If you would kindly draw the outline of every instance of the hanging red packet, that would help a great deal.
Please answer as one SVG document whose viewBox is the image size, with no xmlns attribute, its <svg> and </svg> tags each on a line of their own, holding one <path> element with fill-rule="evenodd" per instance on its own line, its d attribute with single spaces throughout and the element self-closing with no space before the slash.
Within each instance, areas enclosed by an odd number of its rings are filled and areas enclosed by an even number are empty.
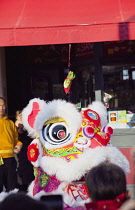
<svg viewBox="0 0 135 210">
<path fill-rule="evenodd" d="M 69 92 L 71 87 L 72 81 L 75 77 L 75 73 L 73 71 L 69 71 L 67 77 L 64 81 L 64 85 L 63 83 L 64 87 L 64 90 L 66 94 Z"/>
</svg>

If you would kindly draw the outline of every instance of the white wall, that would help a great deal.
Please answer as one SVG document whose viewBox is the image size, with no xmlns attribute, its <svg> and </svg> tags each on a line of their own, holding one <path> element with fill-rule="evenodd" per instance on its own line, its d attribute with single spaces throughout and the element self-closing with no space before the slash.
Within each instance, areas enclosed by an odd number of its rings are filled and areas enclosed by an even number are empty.
<svg viewBox="0 0 135 210">
<path fill-rule="evenodd" d="M 0 96 L 5 98 L 7 101 L 7 94 L 6 79 L 6 73 L 5 58 L 5 48 L 4 47 L 0 47 Z"/>
</svg>

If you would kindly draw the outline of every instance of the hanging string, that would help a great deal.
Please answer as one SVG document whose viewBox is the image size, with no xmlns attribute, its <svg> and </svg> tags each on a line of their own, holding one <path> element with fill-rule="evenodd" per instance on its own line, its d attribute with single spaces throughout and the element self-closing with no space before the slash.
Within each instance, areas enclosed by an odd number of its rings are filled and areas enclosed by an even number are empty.
<svg viewBox="0 0 135 210">
<path fill-rule="evenodd" d="M 71 44 L 69 44 L 69 49 L 68 62 L 68 69 L 70 72 L 71 61 L 70 63 L 71 51 Z"/>
<path fill-rule="evenodd" d="M 66 100 L 70 101 L 70 92 L 72 81 L 75 77 L 75 76 L 74 72 L 70 70 L 71 62 L 70 63 L 71 49 L 71 44 L 69 44 L 69 48 L 68 59 L 68 74 L 65 80 L 64 81 L 63 86 L 64 84 L 64 90 L 68 97 L 68 99 Z"/>
</svg>

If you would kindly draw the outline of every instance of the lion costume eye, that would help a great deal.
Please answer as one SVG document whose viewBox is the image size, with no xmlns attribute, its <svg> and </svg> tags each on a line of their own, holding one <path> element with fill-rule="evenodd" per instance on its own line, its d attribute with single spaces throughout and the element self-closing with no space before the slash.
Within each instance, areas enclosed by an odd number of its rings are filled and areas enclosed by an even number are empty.
<svg viewBox="0 0 135 210">
<path fill-rule="evenodd" d="M 83 116 L 92 123 L 96 124 L 94 125 L 99 125 L 100 123 L 100 118 L 98 114 L 99 113 L 97 113 L 94 111 L 90 109 L 88 109 L 83 112 Z"/>
<path fill-rule="evenodd" d="M 97 120 L 98 119 L 98 115 L 94 112 L 92 111 L 88 111 L 87 113 L 90 118 L 94 120 Z"/>
<path fill-rule="evenodd" d="M 57 123 L 49 124 L 44 126 L 42 130 L 42 135 L 44 140 L 51 144 L 55 145 L 62 144 L 68 141 L 69 140 L 71 136 L 68 130 L 68 128 L 64 122 L 59 122 Z"/>
</svg>

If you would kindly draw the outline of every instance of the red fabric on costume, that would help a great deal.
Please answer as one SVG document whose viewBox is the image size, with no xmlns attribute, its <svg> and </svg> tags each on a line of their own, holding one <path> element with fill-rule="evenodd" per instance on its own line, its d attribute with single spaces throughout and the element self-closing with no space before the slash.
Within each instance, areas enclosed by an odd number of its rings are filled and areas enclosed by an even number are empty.
<svg viewBox="0 0 135 210">
<path fill-rule="evenodd" d="M 39 104 L 37 102 L 33 102 L 32 109 L 31 113 L 28 115 L 28 122 L 31 127 L 34 128 L 34 125 L 35 119 L 37 115 L 40 110 Z"/>
<path fill-rule="evenodd" d="M 28 160 L 33 162 L 37 161 L 39 153 L 38 147 L 37 143 L 32 143 L 34 144 L 30 144 L 28 147 L 27 154 Z"/>
</svg>

